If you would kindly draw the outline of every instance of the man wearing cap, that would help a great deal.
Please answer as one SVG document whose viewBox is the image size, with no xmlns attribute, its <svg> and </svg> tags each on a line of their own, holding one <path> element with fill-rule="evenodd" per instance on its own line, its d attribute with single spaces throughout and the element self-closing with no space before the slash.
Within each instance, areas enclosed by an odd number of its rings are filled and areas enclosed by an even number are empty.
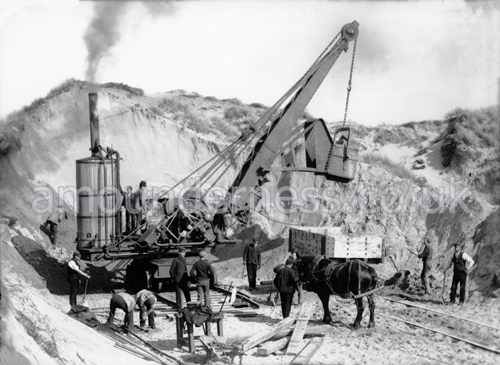
<svg viewBox="0 0 500 365">
<path fill-rule="evenodd" d="M 140 326 L 141 328 L 145 326 L 146 316 L 148 319 L 148 324 L 151 329 L 156 329 L 154 318 L 155 318 L 155 314 L 154 310 L 157 300 L 155 295 L 151 292 L 145 289 L 143 289 L 136 294 L 135 299 L 136 303 L 139 307 L 140 311 Z"/>
<path fill-rule="evenodd" d="M 202 301 L 203 297 L 206 306 L 211 307 L 210 302 L 210 294 L 209 290 L 210 286 L 210 278 L 213 277 L 215 286 L 217 283 L 217 278 L 216 273 L 211 264 L 205 260 L 207 255 L 205 251 L 201 251 L 199 254 L 200 260 L 195 263 L 192 268 L 190 272 L 190 276 L 194 278 L 196 282 L 198 298 L 198 301 Z"/>
<path fill-rule="evenodd" d="M 460 285 L 460 304 L 465 303 L 466 289 L 467 275 L 471 268 L 475 263 L 473 259 L 463 251 L 463 245 L 456 243 L 454 245 L 454 254 L 451 261 L 449 265 L 445 270 L 445 272 L 453 265 L 454 269 L 453 273 L 453 277 L 450 296 L 450 304 L 455 304 L 456 292 L 459 283 Z"/>
<path fill-rule="evenodd" d="M 70 287 L 70 293 L 69 295 L 70 305 L 73 306 L 77 304 L 77 296 L 80 279 L 78 275 L 80 275 L 90 280 L 90 276 L 82 271 L 80 264 L 81 255 L 79 251 L 74 251 L 72 259 L 68 261 L 67 266 L 67 279 L 69 283 Z"/>
<path fill-rule="evenodd" d="M 129 294 L 125 293 L 120 293 L 113 295 L 110 301 L 110 313 L 108 319 L 107 324 L 111 326 L 114 324 L 114 318 L 116 309 L 120 309 L 125 312 L 124 324 L 129 331 L 134 330 L 133 313 L 136 302 L 135 298 Z"/>
<path fill-rule="evenodd" d="M 183 292 L 187 303 L 191 301 L 190 290 L 190 284 L 187 271 L 187 265 L 185 257 L 186 252 L 186 248 L 180 248 L 178 257 L 173 260 L 170 270 L 170 276 L 175 284 L 176 290 L 176 303 L 179 309 L 182 308 L 182 294 Z"/>
<path fill-rule="evenodd" d="M 427 295 L 431 294 L 429 285 L 428 276 L 431 270 L 432 259 L 433 253 L 432 249 L 430 246 L 430 242 L 429 238 L 425 238 L 424 243 L 424 248 L 422 252 L 417 257 L 422 259 L 423 266 L 421 274 L 421 278 L 422 284 L 425 290 L 425 294 Z"/>
<path fill-rule="evenodd" d="M 249 244 L 245 246 L 243 253 L 243 264 L 246 265 L 249 285 L 249 291 L 256 289 L 256 284 L 257 272 L 261 265 L 261 250 L 258 245 L 258 241 L 261 231 L 260 226 L 257 225 L 256 229 L 254 232 L 252 240 Z"/>
<path fill-rule="evenodd" d="M 281 302 L 283 317 L 284 319 L 289 317 L 291 309 L 292 300 L 294 293 L 297 289 L 298 278 L 292 268 L 294 261 L 291 257 L 286 260 L 285 266 L 278 272 L 276 277 L 274 283 L 280 293 Z"/>
<path fill-rule="evenodd" d="M 143 197 L 146 199 L 146 191 L 147 185 L 145 181 L 141 181 L 138 190 L 132 194 L 132 230 L 134 231 L 139 228 L 142 220 L 143 208 L 143 202 L 144 204 Z"/>
</svg>

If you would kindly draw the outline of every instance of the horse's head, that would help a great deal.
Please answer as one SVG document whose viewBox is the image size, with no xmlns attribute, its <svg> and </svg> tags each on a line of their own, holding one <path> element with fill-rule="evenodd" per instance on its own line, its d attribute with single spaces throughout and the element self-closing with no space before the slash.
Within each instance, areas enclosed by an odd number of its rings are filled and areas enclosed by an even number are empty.
<svg viewBox="0 0 500 365">
<path fill-rule="evenodd" d="M 303 283 L 307 283 L 312 277 L 312 269 L 311 264 L 314 258 L 314 256 L 303 256 L 298 259 L 297 259 L 296 263 L 299 276 L 299 281 Z"/>
</svg>

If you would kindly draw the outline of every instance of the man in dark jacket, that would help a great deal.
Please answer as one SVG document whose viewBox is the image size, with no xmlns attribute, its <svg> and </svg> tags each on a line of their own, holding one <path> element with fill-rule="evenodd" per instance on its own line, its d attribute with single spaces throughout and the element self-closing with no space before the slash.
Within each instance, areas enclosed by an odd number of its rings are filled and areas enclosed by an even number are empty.
<svg viewBox="0 0 500 365">
<path fill-rule="evenodd" d="M 190 272 L 190 276 L 195 279 L 197 288 L 198 299 L 201 303 L 203 297 L 206 306 L 211 307 L 210 300 L 210 294 L 209 290 L 210 286 L 210 280 L 213 276 L 214 280 L 214 285 L 218 284 L 217 283 L 217 278 L 216 273 L 214 269 L 210 263 L 205 260 L 207 255 L 205 251 L 199 252 L 200 260 L 195 263 L 192 268 Z"/>
<path fill-rule="evenodd" d="M 278 273 L 274 283 L 280 293 L 281 303 L 282 308 L 283 318 L 289 317 L 291 309 L 292 300 L 294 293 L 297 289 L 298 278 L 292 268 L 294 261 L 292 258 L 288 258 L 285 267 L 281 269 Z"/>
<path fill-rule="evenodd" d="M 431 270 L 433 252 L 430 246 L 430 241 L 427 237 L 424 241 L 424 248 L 422 252 L 417 256 L 422 259 L 423 266 L 421 274 L 421 278 L 422 284 L 425 289 L 425 294 L 430 295 L 430 288 L 428 278 L 428 276 Z"/>
<path fill-rule="evenodd" d="M 80 280 L 79 275 L 86 277 L 88 279 L 90 279 L 90 276 L 81 270 L 80 261 L 81 255 L 79 251 L 75 251 L 73 254 L 73 258 L 67 263 L 67 279 L 69 283 L 70 287 L 70 294 L 69 296 L 70 304 L 72 307 L 77 304 L 77 296 L 78 288 Z"/>
<path fill-rule="evenodd" d="M 258 239 L 260 235 L 260 227 L 258 226 L 253 236 L 252 242 L 245 246 L 243 254 L 243 264 L 246 265 L 247 269 L 249 288 L 250 291 L 256 289 L 256 285 L 257 271 L 261 266 L 261 250 L 258 244 Z"/>
<path fill-rule="evenodd" d="M 185 259 L 186 249 L 181 247 L 179 250 L 179 255 L 172 263 L 170 270 L 170 276 L 173 280 L 176 287 L 176 303 L 179 309 L 182 308 L 182 294 L 183 292 L 187 303 L 191 301 L 190 290 L 190 284 L 187 271 L 187 264 Z"/>
<path fill-rule="evenodd" d="M 463 304 L 466 298 L 466 288 L 467 276 L 470 269 L 475 263 L 473 259 L 463 251 L 461 244 L 455 243 L 454 246 L 454 254 L 451 261 L 449 265 L 445 270 L 446 272 L 452 265 L 454 268 L 453 273 L 453 277 L 450 296 L 450 304 L 454 304 L 455 302 L 456 295 L 458 284 L 460 284 L 460 303 Z"/>
<path fill-rule="evenodd" d="M 289 257 L 293 259 L 293 263 L 292 267 L 291 267 L 295 274 L 297 278 L 299 278 L 298 267 L 297 265 L 300 258 L 300 254 L 297 249 L 293 248 L 290 252 L 290 256 Z M 297 298 L 298 298 L 297 303 L 299 306 L 302 302 L 302 291 L 303 293 L 302 286 L 302 285 L 299 281 L 297 284 Z M 292 300 L 293 302 L 293 297 Z"/>
</svg>

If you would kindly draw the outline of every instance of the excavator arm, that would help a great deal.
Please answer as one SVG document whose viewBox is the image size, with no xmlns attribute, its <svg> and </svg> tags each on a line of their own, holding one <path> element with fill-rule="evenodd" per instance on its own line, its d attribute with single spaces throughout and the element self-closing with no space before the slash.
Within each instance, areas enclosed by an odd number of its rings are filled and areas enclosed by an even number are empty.
<svg viewBox="0 0 500 365">
<path fill-rule="evenodd" d="M 257 130 L 263 129 L 272 116 L 276 114 L 283 103 L 287 100 L 290 101 L 273 120 L 253 149 L 231 187 L 230 191 L 238 190 L 238 197 L 237 204 L 239 208 L 244 209 L 243 205 L 247 202 L 252 188 L 259 184 L 259 179 L 265 173 L 261 168 L 268 165 L 277 152 L 283 145 L 303 114 L 305 109 L 332 67 L 342 52 L 347 51 L 349 42 L 357 39 L 359 23 L 354 21 L 343 26 L 338 40 L 321 55 L 296 85 L 286 94 L 258 120 L 253 128 Z"/>
</svg>

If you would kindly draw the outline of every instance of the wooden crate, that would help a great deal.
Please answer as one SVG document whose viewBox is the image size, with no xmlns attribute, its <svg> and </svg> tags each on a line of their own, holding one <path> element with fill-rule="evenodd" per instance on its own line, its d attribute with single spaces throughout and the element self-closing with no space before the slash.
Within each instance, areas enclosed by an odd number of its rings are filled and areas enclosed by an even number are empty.
<svg viewBox="0 0 500 365">
<path fill-rule="evenodd" d="M 374 263 L 383 262 L 383 254 L 384 250 L 382 237 L 367 235 L 363 235 L 351 236 L 342 234 L 339 227 L 320 228 L 316 227 L 290 227 L 289 236 L 289 249 L 296 248 L 304 255 L 324 255 L 330 259 L 341 259 L 345 260 L 352 259 L 360 259 Z"/>
</svg>

